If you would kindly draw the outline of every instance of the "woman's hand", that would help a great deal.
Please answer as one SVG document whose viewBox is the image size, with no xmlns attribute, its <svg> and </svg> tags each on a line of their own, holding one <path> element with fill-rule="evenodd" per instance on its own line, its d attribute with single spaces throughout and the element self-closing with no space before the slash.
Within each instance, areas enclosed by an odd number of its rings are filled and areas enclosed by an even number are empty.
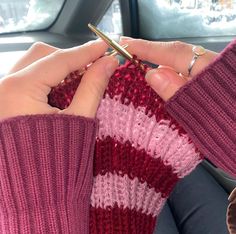
<svg viewBox="0 0 236 234">
<path fill-rule="evenodd" d="M 59 113 L 79 115 L 92 118 L 95 117 L 96 111 L 110 77 L 118 65 L 117 59 L 110 56 L 106 56 L 99 59 L 105 52 L 107 48 L 104 42 L 97 40 L 80 46 L 69 49 L 60 49 L 41 43 L 37 43 L 31 47 L 27 53 L 23 57 L 12 69 L 6 77 L 0 80 L 0 119 L 21 115 L 36 114 L 52 114 Z M 57 86 L 70 72 L 81 69 L 96 60 L 89 68 L 84 75 L 71 103 L 69 107 L 64 110 L 49 106 L 47 97 L 52 87 Z"/>
<path fill-rule="evenodd" d="M 188 68 L 191 61 L 194 55 L 192 51 L 193 45 L 181 42 L 155 42 L 137 39 L 123 37 L 121 40 L 121 44 L 128 44 L 128 50 L 131 54 L 135 54 L 140 59 L 155 64 L 161 65 L 157 69 L 153 69 L 147 72 L 146 76 L 146 80 L 155 91 L 166 101 L 175 94 L 176 91 L 185 84 L 195 75 L 205 68 L 208 64 L 212 62 L 217 55 L 218 54 L 211 51 L 206 50 L 205 54 L 197 58 L 197 59 L 192 68 L 190 75 L 188 75 Z"/>
</svg>

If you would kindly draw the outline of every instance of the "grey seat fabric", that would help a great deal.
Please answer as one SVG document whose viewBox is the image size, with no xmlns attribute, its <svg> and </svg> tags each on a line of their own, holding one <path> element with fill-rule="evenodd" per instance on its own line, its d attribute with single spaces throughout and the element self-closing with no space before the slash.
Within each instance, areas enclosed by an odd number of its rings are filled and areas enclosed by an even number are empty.
<svg viewBox="0 0 236 234">
<path fill-rule="evenodd" d="M 154 234 L 179 234 L 178 228 L 177 227 L 173 216 L 169 206 L 168 203 L 166 203 L 157 221 L 155 230 Z"/>
<path fill-rule="evenodd" d="M 164 208 L 159 217 L 156 229 L 154 233 L 157 234 L 224 234 L 229 234 L 226 223 L 226 212 L 228 204 L 228 194 L 216 181 L 200 164 L 190 175 L 179 181 L 171 195 L 166 206 Z"/>
</svg>

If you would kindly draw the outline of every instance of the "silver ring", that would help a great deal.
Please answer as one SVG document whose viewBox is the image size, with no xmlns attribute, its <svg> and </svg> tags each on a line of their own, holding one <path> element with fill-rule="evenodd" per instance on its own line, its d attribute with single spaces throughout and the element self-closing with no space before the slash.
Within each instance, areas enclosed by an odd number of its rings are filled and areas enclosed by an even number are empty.
<svg viewBox="0 0 236 234">
<path fill-rule="evenodd" d="M 190 76 L 191 72 L 192 69 L 195 63 L 198 58 L 206 53 L 206 49 L 205 51 L 204 47 L 200 46 L 193 46 L 192 51 L 194 54 L 188 68 L 188 76 Z"/>
</svg>

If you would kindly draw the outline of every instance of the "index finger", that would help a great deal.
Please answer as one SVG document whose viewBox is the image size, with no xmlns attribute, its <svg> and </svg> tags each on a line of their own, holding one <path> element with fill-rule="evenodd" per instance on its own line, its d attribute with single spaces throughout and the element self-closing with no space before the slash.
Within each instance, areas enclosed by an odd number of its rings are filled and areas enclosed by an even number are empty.
<svg viewBox="0 0 236 234">
<path fill-rule="evenodd" d="M 131 54 L 135 54 L 139 59 L 150 62 L 155 64 L 169 66 L 173 68 L 177 72 L 185 74 L 188 74 L 188 68 L 191 61 L 193 57 L 193 53 L 192 51 L 193 45 L 178 41 L 168 42 L 156 42 L 139 39 L 122 39 L 120 43 L 123 44 L 129 44 L 127 49 Z M 206 53 L 202 56 L 198 58 L 192 70 L 191 75 L 195 75 L 211 62 L 215 58 L 217 54 L 211 51 L 206 50 Z"/>
<path fill-rule="evenodd" d="M 9 75 L 18 71 L 28 66 L 32 63 L 54 52 L 59 49 L 55 47 L 42 42 L 35 42 L 31 47 L 22 57 L 11 69 L 8 73 Z"/>
<path fill-rule="evenodd" d="M 54 52 L 49 55 L 38 60 L 19 72 L 21 75 L 22 71 L 26 80 L 32 80 L 32 82 L 38 82 L 41 84 L 51 87 L 58 85 L 68 74 L 76 70 L 83 68 L 87 65 L 94 61 L 105 53 L 107 46 L 104 42 L 100 40 L 95 40 L 97 41 L 90 42 L 80 46 L 68 49 L 61 50 L 61 49 Z"/>
</svg>

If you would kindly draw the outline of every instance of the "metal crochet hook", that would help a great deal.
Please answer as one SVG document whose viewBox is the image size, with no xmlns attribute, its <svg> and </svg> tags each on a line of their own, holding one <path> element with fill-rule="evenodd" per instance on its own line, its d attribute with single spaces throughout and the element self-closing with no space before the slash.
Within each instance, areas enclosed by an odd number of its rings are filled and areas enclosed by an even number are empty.
<svg viewBox="0 0 236 234">
<path fill-rule="evenodd" d="M 119 53 L 119 54 L 133 63 L 140 66 L 141 69 L 144 70 L 144 65 L 137 60 L 133 58 L 133 57 L 125 48 L 120 45 L 115 41 L 111 39 L 98 29 L 96 27 L 89 23 L 88 26 L 94 33 L 102 39 L 112 48 Z"/>
</svg>

